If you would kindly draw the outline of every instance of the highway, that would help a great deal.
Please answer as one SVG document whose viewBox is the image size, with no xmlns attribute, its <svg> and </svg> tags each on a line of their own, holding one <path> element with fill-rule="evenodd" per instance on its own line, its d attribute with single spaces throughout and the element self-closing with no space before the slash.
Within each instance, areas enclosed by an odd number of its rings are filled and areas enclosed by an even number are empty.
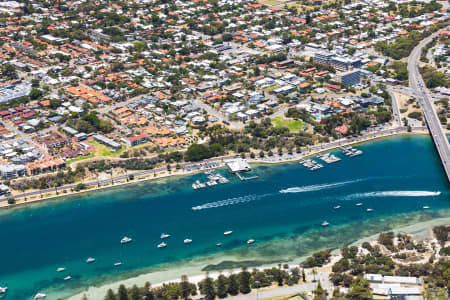
<svg viewBox="0 0 450 300">
<path fill-rule="evenodd" d="M 420 42 L 413 50 L 408 58 L 409 87 L 415 90 L 418 96 L 418 101 L 423 110 L 428 129 L 438 152 L 444 169 L 446 173 L 448 181 L 450 181 L 450 150 L 448 140 L 440 122 L 432 101 L 429 97 L 426 87 L 419 72 L 418 64 L 422 49 L 428 43 L 440 33 L 436 32 Z"/>
</svg>

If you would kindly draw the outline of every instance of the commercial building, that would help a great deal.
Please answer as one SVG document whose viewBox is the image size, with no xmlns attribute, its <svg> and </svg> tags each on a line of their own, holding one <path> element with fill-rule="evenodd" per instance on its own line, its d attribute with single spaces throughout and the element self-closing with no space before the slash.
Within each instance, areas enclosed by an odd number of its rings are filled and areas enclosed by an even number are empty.
<svg viewBox="0 0 450 300">
<path fill-rule="evenodd" d="M 325 64 L 329 64 L 331 59 L 334 55 L 333 53 L 325 51 L 322 51 L 315 53 L 314 59 L 314 63 Z"/>
<path fill-rule="evenodd" d="M 338 80 L 341 83 L 347 86 L 351 86 L 359 84 L 361 80 L 361 73 L 359 69 L 349 71 L 340 73 L 337 74 Z"/>
<path fill-rule="evenodd" d="M 140 135 L 132 137 L 125 138 L 124 140 L 127 145 L 131 147 L 134 146 L 145 143 L 148 141 L 148 136 L 145 134 L 140 134 Z"/>
<path fill-rule="evenodd" d="M 11 178 L 24 176 L 26 173 L 26 167 L 23 165 L 0 165 L 0 177 L 3 178 Z"/>
</svg>

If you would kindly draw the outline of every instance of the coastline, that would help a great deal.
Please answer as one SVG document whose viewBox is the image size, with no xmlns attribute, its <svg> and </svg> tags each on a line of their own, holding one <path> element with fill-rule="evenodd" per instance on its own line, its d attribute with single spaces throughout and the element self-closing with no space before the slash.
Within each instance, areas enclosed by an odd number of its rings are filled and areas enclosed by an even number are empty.
<svg viewBox="0 0 450 300">
<path fill-rule="evenodd" d="M 226 254 L 224 255 L 211 255 L 208 257 L 192 259 L 181 266 L 175 262 L 168 265 L 159 267 L 152 271 L 137 276 L 116 281 L 99 286 L 91 286 L 85 290 L 74 295 L 64 298 L 68 300 L 81 300 L 84 295 L 91 299 L 101 299 L 105 296 L 108 289 L 117 290 L 122 283 L 128 288 L 135 284 L 142 287 L 146 282 L 151 282 L 153 287 L 155 287 L 172 282 L 179 282 L 182 275 L 187 275 L 190 282 L 197 283 L 205 278 L 206 271 L 204 271 L 205 258 L 211 264 L 218 263 L 229 260 L 236 259 L 236 256 Z M 414 235 L 414 238 L 420 240 L 432 238 L 432 228 L 436 226 L 450 224 L 450 217 L 439 218 L 391 229 L 396 233 L 400 232 Z M 376 240 L 382 231 L 357 240 L 349 245 L 361 245 L 362 243 Z M 211 278 L 216 278 L 222 273 L 227 274 L 239 272 L 241 268 L 233 269 L 225 269 L 227 270 L 207 272 Z M 289 261 L 284 261 L 291 267 L 297 265 L 305 260 L 311 253 L 309 255 L 301 256 Z M 255 268 L 261 269 L 277 267 L 278 263 L 263 263 Z M 334 248 L 333 253 L 332 261 L 339 258 L 339 248 Z M 317 252 L 323 249 L 316 249 Z M 309 273 L 308 268 L 305 273 Z"/>
<path fill-rule="evenodd" d="M 0 202 L 0 209 L 10 209 L 25 206 L 29 204 L 33 204 L 49 200 L 59 200 L 66 198 L 83 194 L 93 193 L 102 190 L 116 188 L 127 185 L 139 184 L 148 181 L 152 181 L 182 176 L 186 176 L 201 173 L 204 169 L 187 171 L 184 169 L 168 172 L 167 170 L 159 173 L 152 173 L 157 175 L 156 176 L 148 174 L 139 176 L 133 180 L 116 179 L 112 178 L 113 184 L 110 183 L 98 186 L 92 185 L 95 187 L 77 191 L 72 191 L 68 188 L 63 186 L 58 188 L 59 193 L 50 192 L 30 197 L 20 195 L 12 195 L 16 200 L 16 204 L 8 204 L 7 201 Z M 268 161 L 260 158 L 248 159 L 249 164 L 258 165 L 274 165 L 294 162 L 327 152 L 335 150 L 341 147 L 353 145 L 360 145 L 379 140 L 389 138 L 400 136 L 415 135 L 428 135 L 427 131 L 422 130 L 408 132 L 402 131 L 390 132 L 377 136 L 361 137 L 356 140 L 337 140 L 333 142 L 338 145 L 325 146 L 328 144 L 323 144 L 315 145 L 315 147 L 321 147 L 317 150 L 305 151 L 298 155 L 293 154 L 294 157 L 290 159 L 281 159 L 274 161 Z M 228 156 L 223 156 L 210 159 L 205 161 L 222 161 Z M 224 167 L 223 163 L 219 163 L 220 166 L 215 169 Z M 39 197 L 46 194 L 46 196 Z"/>
</svg>

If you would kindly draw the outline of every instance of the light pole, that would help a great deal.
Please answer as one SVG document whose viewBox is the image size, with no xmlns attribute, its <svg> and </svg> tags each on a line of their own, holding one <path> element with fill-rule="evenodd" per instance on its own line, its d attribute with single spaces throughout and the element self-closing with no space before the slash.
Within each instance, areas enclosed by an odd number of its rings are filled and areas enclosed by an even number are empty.
<svg viewBox="0 0 450 300">
<path fill-rule="evenodd" d="M 259 296 L 258 292 L 260 281 L 255 281 L 256 286 L 257 284 L 256 290 L 256 294 L 257 300 L 259 300 Z"/>
</svg>

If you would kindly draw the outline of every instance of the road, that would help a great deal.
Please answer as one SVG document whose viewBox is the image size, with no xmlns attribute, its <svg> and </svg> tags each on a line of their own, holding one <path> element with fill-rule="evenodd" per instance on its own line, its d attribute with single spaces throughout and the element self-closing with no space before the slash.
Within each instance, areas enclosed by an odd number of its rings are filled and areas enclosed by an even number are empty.
<svg viewBox="0 0 450 300">
<path fill-rule="evenodd" d="M 346 138 L 330 142 L 330 143 L 312 146 L 302 149 L 302 151 L 320 151 L 335 148 L 349 142 L 353 143 L 362 142 L 366 140 L 388 134 L 395 134 L 404 132 L 408 132 L 406 127 L 398 127 L 396 128 L 389 128 L 372 132 L 370 132 L 359 137 Z M 221 164 L 222 162 L 236 157 L 236 155 L 213 158 L 201 162 L 191 163 L 184 163 L 180 164 L 181 169 L 185 170 L 192 169 L 205 170 L 202 166 L 214 164 Z M 54 192 L 56 188 L 50 188 L 28 192 L 0 199 L 0 203 L 6 201 L 10 198 L 14 199 L 39 195 Z M 90 187 L 100 185 L 108 184 L 114 181 L 127 180 L 128 174 L 120 175 L 113 178 L 99 180 L 88 182 L 84 182 L 84 185 Z M 167 171 L 167 167 L 161 167 L 155 169 L 139 171 L 135 173 L 130 173 L 129 175 L 133 174 L 135 178 L 138 177 L 160 172 Z M 77 184 L 73 184 L 60 187 L 58 187 L 58 190 L 67 190 L 76 188 Z M 288 153 L 288 151 L 284 151 L 284 155 Z M 421 128 L 415 128 L 420 130 Z"/>
<path fill-rule="evenodd" d="M 447 176 L 448 181 L 450 181 L 450 150 L 448 140 L 439 120 L 438 116 L 431 100 L 428 94 L 424 83 L 418 69 L 418 64 L 422 49 L 428 43 L 440 33 L 436 32 L 420 42 L 413 50 L 408 58 L 409 86 L 417 92 L 418 97 L 418 101 L 423 110 L 427 125 L 441 160 L 442 164 Z"/>
<path fill-rule="evenodd" d="M 395 124 L 400 127 L 402 126 L 401 117 L 401 113 L 400 113 L 398 100 L 393 90 L 389 87 L 388 86 L 388 91 L 391 96 L 392 102 L 393 111 Z"/>
</svg>

